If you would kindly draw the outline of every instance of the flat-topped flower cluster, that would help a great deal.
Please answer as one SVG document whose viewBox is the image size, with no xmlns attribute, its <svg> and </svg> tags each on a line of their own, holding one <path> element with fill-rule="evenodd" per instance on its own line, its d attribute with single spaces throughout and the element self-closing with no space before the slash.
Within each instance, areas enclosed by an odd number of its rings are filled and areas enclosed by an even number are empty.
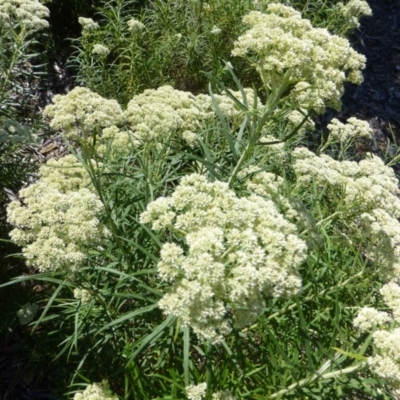
<svg viewBox="0 0 400 400">
<path fill-rule="evenodd" d="M 101 382 L 103 383 L 95 383 L 88 385 L 84 391 L 80 393 L 76 393 L 74 396 L 74 400 L 118 400 L 118 397 L 112 394 L 106 381 Z"/>
<path fill-rule="evenodd" d="M 207 389 L 207 384 L 208 383 L 204 382 L 197 385 L 191 385 L 186 387 L 186 393 L 188 400 L 202 400 L 205 398 Z M 236 399 L 229 390 L 223 390 L 212 394 L 212 400 L 234 400 Z"/>
<path fill-rule="evenodd" d="M 47 164 L 40 168 L 40 177 L 37 182 L 21 190 L 19 194 L 21 201 L 12 201 L 8 207 L 8 221 L 16 227 L 10 233 L 10 237 L 18 244 L 23 247 L 23 252 L 29 265 L 33 266 L 42 272 L 57 271 L 74 272 L 85 263 L 87 256 L 86 248 L 88 244 L 100 243 L 103 238 L 109 235 L 108 230 L 100 223 L 98 216 L 103 209 L 103 205 L 92 189 L 89 176 L 84 168 L 74 156 L 70 155 L 57 161 L 49 160 Z"/>
<path fill-rule="evenodd" d="M 372 371 L 386 380 L 391 385 L 396 388 L 400 388 L 400 292 L 399 279 L 395 281 L 390 282 L 382 287 L 380 292 L 390 312 L 379 311 L 373 308 L 367 307 L 361 309 L 354 321 L 354 325 L 363 332 L 373 331 L 372 335 L 376 349 L 376 353 L 372 356 L 368 357 L 368 363 Z"/>
<path fill-rule="evenodd" d="M 98 23 L 94 21 L 90 18 L 79 17 L 78 20 L 79 23 L 82 27 L 83 31 L 92 31 L 98 29 L 100 27 Z"/>
<path fill-rule="evenodd" d="M 45 20 L 49 15 L 49 9 L 43 5 L 37 0 L 2 0 L 0 3 L 0 26 L 11 27 L 17 22 L 20 26 L 20 27 L 32 32 L 41 30 L 48 27 L 49 23 Z"/>
<path fill-rule="evenodd" d="M 291 90 L 290 99 L 300 107 L 322 113 L 327 105 L 339 110 L 344 82 L 360 83 L 363 79 L 360 71 L 365 65 L 365 57 L 352 49 L 347 39 L 332 35 L 325 29 L 314 28 L 308 20 L 302 18 L 301 13 L 292 8 L 276 3 L 268 4 L 266 14 L 256 11 L 251 12 L 243 18 L 243 22 L 251 27 L 235 43 L 232 55 L 248 58 L 253 62 L 261 76 L 267 91 L 273 93 L 277 90 Z"/>
<path fill-rule="evenodd" d="M 163 86 L 155 90 L 151 89 L 145 90 L 143 93 L 135 96 L 128 105 L 124 115 L 133 130 L 135 139 L 140 142 L 159 141 L 168 136 L 168 133 L 175 133 L 190 145 L 194 144 L 200 133 L 210 122 L 216 120 L 216 113 L 210 96 L 202 94 L 195 96 L 189 92 L 180 91 L 172 88 L 171 86 Z M 228 118 L 233 120 L 242 114 L 241 110 L 237 107 L 234 101 L 226 95 L 220 95 L 216 94 L 214 97 L 222 113 Z M 254 98 L 254 94 L 252 89 L 245 89 L 249 104 L 253 104 Z M 236 92 L 232 92 L 233 95 L 240 97 L 240 93 Z"/>
<path fill-rule="evenodd" d="M 360 25 L 359 19 L 364 16 L 372 16 L 372 11 L 370 7 L 366 1 L 362 0 L 351 0 L 346 4 L 341 3 L 343 2 L 339 2 L 336 6 L 348 22 L 349 25 L 353 28 L 358 28 Z"/>
<path fill-rule="evenodd" d="M 353 140 L 357 138 L 364 138 L 371 139 L 372 137 L 373 131 L 368 122 L 352 117 L 348 119 L 346 125 L 335 118 L 328 124 L 328 128 L 330 132 L 330 136 L 334 142 L 335 141 L 342 143 L 346 143 Z"/>
<path fill-rule="evenodd" d="M 302 187 L 315 183 L 319 188 L 328 187 L 334 189 L 335 193 L 343 193 L 342 206 L 349 217 L 348 222 L 354 226 L 355 230 L 362 229 L 363 236 L 369 243 L 365 250 L 367 256 L 375 263 L 387 280 L 400 275 L 400 224 L 398 220 L 400 216 L 400 205 L 398 181 L 392 168 L 386 166 L 380 158 L 371 154 L 365 159 L 359 162 L 347 161 L 337 161 L 325 154 L 318 156 L 305 148 L 296 148 L 292 154 L 295 160 L 293 167 L 297 176 L 297 184 Z"/>
<path fill-rule="evenodd" d="M 43 115 L 51 119 L 50 126 L 55 129 L 61 129 L 65 138 L 71 140 L 76 140 L 82 137 L 87 138 L 97 129 L 100 133 L 102 129 L 112 126 L 117 125 L 122 122 L 122 109 L 116 100 L 108 100 L 93 92 L 86 88 L 78 87 L 71 91 L 66 95 L 57 95 L 53 97 L 53 104 L 46 107 L 44 111 Z"/>
<path fill-rule="evenodd" d="M 168 86 L 163 86 L 157 89 L 147 89 L 142 93 L 134 96 L 124 112 L 115 100 L 107 100 L 86 88 L 79 87 L 74 89 L 66 95 L 58 95 L 53 98 L 54 104 L 46 107 L 44 115 L 51 119 L 50 126 L 55 129 L 61 129 L 64 137 L 69 140 L 78 140 L 82 138 L 88 138 L 95 130 L 99 134 L 100 152 L 104 154 L 106 141 L 116 140 L 113 144 L 124 153 L 133 145 L 138 146 L 151 142 L 162 142 L 169 139 L 171 134 L 192 146 L 196 143 L 197 138 L 210 122 L 215 121 L 217 117 L 211 96 L 202 94 L 195 96 L 189 92 L 180 91 Z M 243 113 L 229 96 L 216 94 L 214 97 L 222 113 L 234 123 Z M 252 89 L 245 89 L 249 105 L 254 103 L 254 94 Z M 231 92 L 236 96 L 240 96 L 240 92 Z"/>
<path fill-rule="evenodd" d="M 141 215 L 141 223 L 150 223 L 155 230 L 166 229 L 184 238 L 184 244 L 178 241 L 167 242 L 162 246 L 158 271 L 160 278 L 172 283 L 171 291 L 162 298 L 159 304 L 166 314 L 172 314 L 180 317 L 184 325 L 190 325 L 200 338 L 216 341 L 232 330 L 227 318 L 230 314 L 239 326 L 244 326 L 252 322 L 265 306 L 264 296 L 292 296 L 302 287 L 298 269 L 306 257 L 306 245 L 299 237 L 296 227 L 285 219 L 272 201 L 257 195 L 240 198 L 223 182 L 208 182 L 204 176 L 193 174 L 185 177 L 170 197 L 162 197 L 149 204 L 146 211 Z"/>
</svg>

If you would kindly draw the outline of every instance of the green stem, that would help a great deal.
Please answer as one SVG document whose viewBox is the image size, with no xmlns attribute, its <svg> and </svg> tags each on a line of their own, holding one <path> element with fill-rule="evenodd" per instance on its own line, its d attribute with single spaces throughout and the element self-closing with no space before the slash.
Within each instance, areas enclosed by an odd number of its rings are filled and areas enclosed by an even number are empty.
<svg viewBox="0 0 400 400">
<path fill-rule="evenodd" d="M 247 158 L 248 154 L 250 154 L 252 151 L 254 144 L 253 145 L 251 138 L 248 143 L 245 150 L 242 154 L 231 175 L 228 181 L 228 186 L 230 187 L 232 183 L 239 171 L 242 165 Z"/>
<path fill-rule="evenodd" d="M 323 223 L 332 219 L 338 215 L 343 214 L 341 211 L 336 211 L 336 212 L 329 216 L 321 220 L 316 223 L 316 226 L 318 226 Z"/>
<path fill-rule="evenodd" d="M 287 70 L 283 78 L 282 82 L 279 88 L 275 91 L 273 95 L 269 96 L 266 107 L 266 110 L 261 119 L 257 124 L 256 128 L 251 135 L 248 143 L 233 171 L 228 181 L 228 185 L 231 186 L 233 181 L 236 177 L 242 166 L 252 152 L 255 143 L 261 132 L 262 128 L 268 119 L 272 114 L 280 101 L 283 94 L 289 85 L 290 81 L 291 70 Z"/>
<path fill-rule="evenodd" d="M 269 117 L 271 116 L 281 99 L 283 94 L 287 89 L 290 83 L 291 71 L 289 68 L 286 72 L 279 87 L 268 97 L 266 107 L 266 111 L 259 122 L 256 131 L 256 136 L 258 136 Z"/>
<path fill-rule="evenodd" d="M 282 396 L 296 389 L 304 387 L 317 380 L 326 380 L 338 377 L 358 371 L 363 370 L 367 365 L 366 361 L 351 367 L 349 367 L 335 371 L 326 373 L 327 374 L 321 374 L 319 370 L 312 376 L 299 381 L 269 396 L 268 399 L 274 399 Z M 331 364 L 331 360 L 323 365 L 325 371 Z"/>
</svg>

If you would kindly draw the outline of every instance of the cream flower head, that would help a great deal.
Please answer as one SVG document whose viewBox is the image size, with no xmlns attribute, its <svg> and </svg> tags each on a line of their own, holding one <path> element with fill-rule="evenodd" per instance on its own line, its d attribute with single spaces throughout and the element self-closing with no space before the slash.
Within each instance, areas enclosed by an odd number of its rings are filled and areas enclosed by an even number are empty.
<svg viewBox="0 0 400 400">
<path fill-rule="evenodd" d="M 159 305 L 166 314 L 172 314 L 180 317 L 184 325 L 191 326 L 201 339 L 209 339 L 216 342 L 231 330 L 227 317 L 231 314 L 239 326 L 244 326 L 252 322 L 265 305 L 264 296 L 292 296 L 301 288 L 301 281 L 297 271 L 306 256 L 306 245 L 299 237 L 295 226 L 286 220 L 278 211 L 273 201 L 257 195 L 239 199 L 225 182 L 208 182 L 204 176 L 195 174 L 183 177 L 181 183 L 170 197 L 162 197 L 149 204 L 146 211 L 141 215 L 141 223 L 152 223 L 153 230 L 166 229 L 184 236 L 185 245 L 171 241 L 162 246 L 158 271 L 160 278 L 173 284 L 171 290 L 160 300 Z"/>
</svg>

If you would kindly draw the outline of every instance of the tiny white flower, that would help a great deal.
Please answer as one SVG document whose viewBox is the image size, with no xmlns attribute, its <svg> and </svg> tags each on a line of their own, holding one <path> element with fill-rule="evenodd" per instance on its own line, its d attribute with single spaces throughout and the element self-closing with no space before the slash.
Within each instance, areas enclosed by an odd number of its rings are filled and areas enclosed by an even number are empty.
<svg viewBox="0 0 400 400">
<path fill-rule="evenodd" d="M 222 30 L 218 27 L 214 25 L 211 31 L 209 32 L 214 35 L 218 35 L 220 34 Z"/>
</svg>

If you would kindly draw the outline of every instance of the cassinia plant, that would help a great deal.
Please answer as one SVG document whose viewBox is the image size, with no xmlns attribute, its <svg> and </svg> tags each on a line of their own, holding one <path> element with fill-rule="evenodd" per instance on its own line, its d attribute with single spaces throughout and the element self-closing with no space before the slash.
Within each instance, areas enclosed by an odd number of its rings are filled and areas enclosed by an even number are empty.
<svg viewBox="0 0 400 400">
<path fill-rule="evenodd" d="M 311 118 L 329 106 L 339 108 L 344 82 L 361 83 L 365 58 L 353 50 L 346 39 L 328 31 L 329 26 L 316 28 L 293 7 L 271 2 L 229 1 L 230 11 L 238 5 L 232 20 L 244 21 L 229 38 L 233 59 L 219 76 L 231 75 L 224 83 L 213 77 L 208 94 L 183 90 L 181 86 L 162 81 L 173 64 L 159 61 L 161 43 L 148 41 L 165 35 L 165 46 L 187 46 L 187 78 L 194 70 L 193 60 L 200 54 L 199 43 L 222 43 L 227 33 L 222 6 L 213 1 L 154 1 L 143 15 L 130 15 L 118 0 L 117 6 L 105 5 L 108 21 L 117 20 L 110 32 L 103 32 L 102 22 L 81 17 L 83 57 L 79 75 L 84 83 L 89 64 L 101 68 L 105 81 L 91 80 L 88 88 L 79 86 L 64 96 L 57 96 L 43 114 L 75 149 L 75 153 L 41 167 L 38 180 L 20 191 L 20 200 L 8 205 L 8 221 L 15 226 L 10 237 L 22 247 L 28 264 L 40 271 L 34 278 L 47 282 L 46 290 L 57 285 L 35 325 L 53 324 L 52 336 L 59 335 L 60 357 L 65 353 L 74 368 L 71 387 L 78 378 L 97 383 L 106 377 L 115 395 L 105 382 L 88 385 L 81 393 L 71 392 L 75 400 L 120 398 L 212 400 L 299 398 L 327 399 L 363 395 L 388 400 L 391 389 L 400 387 L 399 323 L 400 307 L 400 206 L 398 180 L 393 170 L 376 154 L 354 155 L 354 142 L 371 140 L 373 133 L 367 122 L 351 118 L 345 123 L 334 118 L 328 126 L 329 134 L 313 152 L 303 144 L 315 127 Z M 119 101 L 103 97 L 110 73 L 106 68 L 110 59 L 120 75 L 116 86 L 129 82 Z M 342 6 L 349 21 L 369 13 L 363 2 L 351 1 Z M 135 75 L 141 62 L 136 56 L 148 52 L 154 58 L 141 73 Z M 197 19 L 187 26 L 179 24 L 194 13 Z M 241 76 L 253 89 L 245 89 L 240 82 Z M 204 63 L 211 66 L 210 53 L 206 54 Z M 371 337 L 358 335 L 372 330 Z M 21 277 L 15 283 L 33 278 Z"/>
</svg>

